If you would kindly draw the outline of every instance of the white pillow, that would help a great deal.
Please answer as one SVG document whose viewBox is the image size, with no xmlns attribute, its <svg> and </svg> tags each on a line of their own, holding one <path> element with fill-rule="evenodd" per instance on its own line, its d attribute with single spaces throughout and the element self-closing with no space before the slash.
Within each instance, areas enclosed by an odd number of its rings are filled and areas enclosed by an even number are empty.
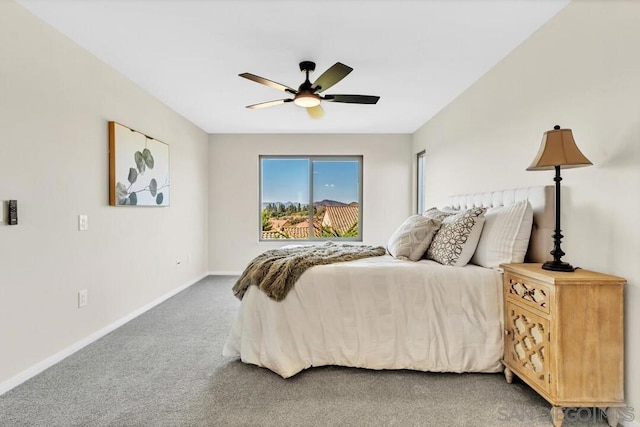
<svg viewBox="0 0 640 427">
<path fill-rule="evenodd" d="M 472 208 L 454 215 L 449 216 L 444 219 L 440 228 L 434 237 L 427 251 L 427 258 L 435 261 L 441 264 L 453 266 L 463 266 L 467 264 L 475 252 L 483 227 L 486 208 Z"/>
<path fill-rule="evenodd" d="M 533 221 L 533 211 L 530 203 L 526 200 L 521 200 L 511 205 L 492 208 L 485 213 L 485 222 L 476 251 L 471 260 L 473 264 L 489 268 L 498 268 L 501 263 L 520 263 L 524 261 L 531 233 Z"/>
<path fill-rule="evenodd" d="M 413 215 L 406 220 L 392 235 L 387 245 L 387 250 L 392 256 L 400 258 L 407 258 L 412 261 L 418 261 L 423 255 L 431 242 L 433 237 L 440 227 L 441 221 L 431 218 L 426 218 L 420 215 Z"/>
</svg>

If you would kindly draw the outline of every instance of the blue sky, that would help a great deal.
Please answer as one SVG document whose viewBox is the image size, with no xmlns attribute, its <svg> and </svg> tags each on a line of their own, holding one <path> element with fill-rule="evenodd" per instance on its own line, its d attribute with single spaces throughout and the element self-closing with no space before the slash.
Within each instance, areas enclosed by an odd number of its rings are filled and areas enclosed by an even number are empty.
<svg viewBox="0 0 640 427">
<path fill-rule="evenodd" d="M 309 201 L 308 188 L 308 173 L 309 161 L 305 159 L 262 159 L 262 202 L 293 202 L 305 204 Z M 323 161 L 313 160 L 314 189 L 314 201 L 328 199 L 348 203 L 358 201 L 358 161 Z"/>
</svg>

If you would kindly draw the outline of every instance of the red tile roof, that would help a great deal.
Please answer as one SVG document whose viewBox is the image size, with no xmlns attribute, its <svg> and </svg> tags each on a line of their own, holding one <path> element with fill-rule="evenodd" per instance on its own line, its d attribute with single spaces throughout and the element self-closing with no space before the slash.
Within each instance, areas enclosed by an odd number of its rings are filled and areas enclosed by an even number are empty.
<svg viewBox="0 0 640 427">
<path fill-rule="evenodd" d="M 359 218 L 359 207 L 356 205 L 349 205 L 347 206 L 326 206 L 322 222 L 322 224 L 330 227 L 342 233 L 346 232 L 358 222 Z"/>
<path fill-rule="evenodd" d="M 262 240 L 281 239 L 309 239 L 309 231 L 308 226 L 306 227 L 288 226 L 290 227 L 284 227 L 278 231 L 262 231 Z M 319 238 L 320 234 L 318 227 L 314 227 L 314 236 Z"/>
</svg>

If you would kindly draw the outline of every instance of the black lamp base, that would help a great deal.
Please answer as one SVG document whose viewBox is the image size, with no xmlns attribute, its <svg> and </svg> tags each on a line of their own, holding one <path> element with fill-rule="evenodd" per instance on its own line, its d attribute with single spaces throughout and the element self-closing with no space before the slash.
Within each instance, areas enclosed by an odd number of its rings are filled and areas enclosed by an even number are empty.
<svg viewBox="0 0 640 427">
<path fill-rule="evenodd" d="M 561 216 L 560 209 L 561 205 L 560 188 L 561 190 L 560 184 L 562 179 L 560 175 L 560 166 L 556 165 L 555 168 L 555 175 L 554 179 L 555 183 L 555 228 L 553 236 L 554 242 L 554 249 L 549 253 L 554 257 L 553 261 L 547 261 L 542 265 L 542 269 L 547 270 L 561 272 L 573 272 L 577 269 L 568 263 L 562 261 L 561 259 L 565 254 L 561 248 L 561 241 L 562 237 L 560 223 Z"/>
<path fill-rule="evenodd" d="M 577 269 L 568 263 L 559 261 L 547 261 L 542 265 L 542 269 L 553 271 L 564 272 L 573 272 Z"/>
</svg>

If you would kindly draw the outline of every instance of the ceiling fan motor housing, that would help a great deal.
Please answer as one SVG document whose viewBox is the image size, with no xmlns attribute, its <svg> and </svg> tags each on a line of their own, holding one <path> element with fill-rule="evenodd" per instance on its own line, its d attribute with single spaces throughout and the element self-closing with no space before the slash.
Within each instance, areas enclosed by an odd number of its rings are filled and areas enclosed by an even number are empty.
<svg viewBox="0 0 640 427">
<path fill-rule="evenodd" d="M 305 81 L 299 86 L 298 91 L 294 98 L 293 102 L 300 107 L 307 108 L 314 107 L 320 104 L 321 100 L 320 96 L 316 94 L 309 79 L 309 74 L 315 70 L 315 63 L 311 61 L 302 61 L 299 65 L 301 71 L 306 73 Z"/>
</svg>

